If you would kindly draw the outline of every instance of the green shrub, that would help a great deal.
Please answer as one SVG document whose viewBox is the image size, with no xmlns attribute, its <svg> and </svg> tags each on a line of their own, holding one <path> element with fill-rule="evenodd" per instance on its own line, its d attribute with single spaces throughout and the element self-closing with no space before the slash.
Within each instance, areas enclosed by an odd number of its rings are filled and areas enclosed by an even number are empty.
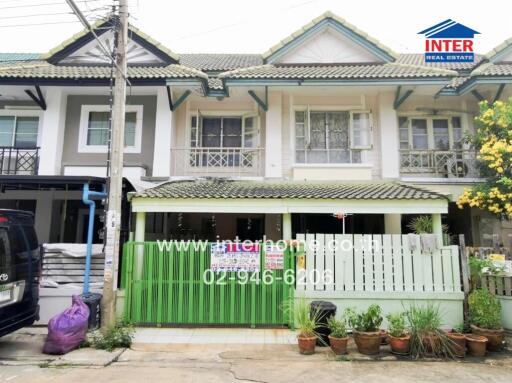
<svg viewBox="0 0 512 383">
<path fill-rule="evenodd" d="M 347 335 L 346 323 L 344 319 L 342 320 L 338 320 L 333 316 L 328 318 L 327 322 L 327 326 L 331 332 L 330 334 L 332 337 L 339 338 L 345 338 Z"/>
<path fill-rule="evenodd" d="M 131 346 L 134 330 L 130 324 L 122 322 L 120 322 L 108 329 L 103 333 L 100 331 L 96 331 L 90 334 L 87 341 L 88 345 L 98 349 L 112 351 L 116 348 L 126 348 Z"/>
<path fill-rule="evenodd" d="M 372 303 L 365 312 L 358 313 L 353 308 L 347 308 L 345 311 L 345 316 L 348 320 L 349 325 L 354 329 L 361 332 L 372 332 L 379 331 L 380 326 L 383 320 L 381 313 L 382 312 L 380 306 Z"/>
<path fill-rule="evenodd" d="M 470 323 L 481 328 L 492 329 L 502 329 L 501 316 L 501 305 L 498 299 L 486 289 L 477 289 L 469 295 L 469 315 Z"/>
<path fill-rule="evenodd" d="M 441 328 L 442 321 L 439 306 L 430 302 L 423 306 L 419 306 L 411 305 L 406 312 L 406 317 L 410 330 L 411 336 L 410 345 L 411 355 L 416 358 L 426 356 L 434 356 L 438 357 L 453 356 L 452 347 L 452 342 Z"/>
<path fill-rule="evenodd" d="M 404 335 L 406 331 L 405 315 L 406 314 L 402 312 L 400 313 L 395 313 L 387 315 L 387 318 L 389 323 L 388 332 L 391 336 L 395 337 L 399 337 Z"/>
<path fill-rule="evenodd" d="M 468 260 L 468 264 L 470 271 L 470 275 L 471 289 L 473 290 L 477 288 L 479 284 L 481 279 L 482 271 L 485 268 L 492 272 L 494 268 L 493 262 L 487 259 L 482 259 L 472 256 L 470 256 Z"/>
<path fill-rule="evenodd" d="M 298 330 L 299 336 L 304 337 L 309 337 L 318 336 L 316 329 L 319 325 L 320 316 L 321 314 L 319 310 L 311 310 L 310 303 L 306 299 L 302 298 L 295 301 L 292 299 L 285 303 L 285 309 L 288 313 L 292 315 L 294 323 L 294 327 Z"/>
</svg>

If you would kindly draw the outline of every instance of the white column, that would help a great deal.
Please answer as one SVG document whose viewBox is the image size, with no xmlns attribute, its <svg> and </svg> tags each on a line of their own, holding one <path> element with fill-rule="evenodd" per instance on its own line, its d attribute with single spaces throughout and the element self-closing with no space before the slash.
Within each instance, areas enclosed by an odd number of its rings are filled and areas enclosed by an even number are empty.
<svg viewBox="0 0 512 383">
<path fill-rule="evenodd" d="M 390 92 L 391 93 L 383 93 L 379 94 L 378 101 L 379 114 L 378 117 L 380 136 L 381 162 L 381 170 L 382 178 L 393 179 L 399 178 L 399 137 L 397 113 L 393 106 L 395 94 Z"/>
<path fill-rule="evenodd" d="M 401 214 L 385 214 L 384 216 L 385 234 L 401 234 Z"/>
<path fill-rule="evenodd" d="M 40 147 L 38 175 L 59 175 L 61 172 L 61 161 L 62 157 L 65 123 L 67 96 L 60 88 L 49 87 L 44 91 L 47 108 L 42 115 L 40 126 L 41 131 L 39 145 Z"/>
<path fill-rule="evenodd" d="M 284 213 L 282 216 L 282 231 L 283 239 L 286 240 L 291 240 L 292 238 L 292 226 L 291 213 Z"/>
<path fill-rule="evenodd" d="M 432 214 L 432 218 L 433 234 L 437 234 L 439 244 L 442 245 L 443 243 L 443 236 L 442 227 L 441 214 L 437 213 L 439 214 Z"/>
<path fill-rule="evenodd" d="M 53 201 L 53 192 L 48 192 L 40 191 L 36 200 L 35 220 L 34 224 L 39 243 L 48 243 L 50 239 L 51 224 Z"/>
<path fill-rule="evenodd" d="M 136 258 L 135 267 L 135 278 L 139 280 L 142 276 L 142 272 L 144 253 L 144 247 L 143 243 L 145 238 L 145 234 L 146 212 L 136 212 L 135 232 L 134 237 L 136 243 L 141 243 L 135 247 L 135 254 Z"/>
<path fill-rule="evenodd" d="M 155 177 L 169 177 L 171 168 L 171 158 L 172 128 L 172 113 L 169 107 L 167 92 L 166 87 L 159 87 L 157 93 L 157 100 L 156 113 L 155 130 L 154 153 L 152 175 Z"/>
<path fill-rule="evenodd" d="M 269 92 L 268 97 L 268 110 L 266 114 L 265 154 L 265 178 L 282 178 L 282 94 L 279 92 Z"/>
<path fill-rule="evenodd" d="M 145 237 L 145 231 L 146 213 L 144 212 L 137 212 L 136 215 L 135 237 L 135 242 L 143 242 Z"/>
</svg>

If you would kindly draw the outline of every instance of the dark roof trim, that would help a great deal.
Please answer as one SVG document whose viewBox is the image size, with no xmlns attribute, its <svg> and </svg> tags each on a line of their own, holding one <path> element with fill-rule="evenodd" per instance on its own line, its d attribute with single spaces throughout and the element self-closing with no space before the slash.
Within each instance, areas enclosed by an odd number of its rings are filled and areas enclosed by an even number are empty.
<svg viewBox="0 0 512 383">
<path fill-rule="evenodd" d="M 95 39 L 91 32 L 87 32 L 86 34 L 80 37 L 62 49 L 57 52 L 46 60 L 50 63 L 56 65 L 73 52 Z M 128 30 L 128 37 L 138 44 L 152 53 L 163 61 L 162 65 L 176 64 L 179 62 L 163 51 L 159 49 L 154 45 L 149 42 L 143 37 L 130 28 Z M 98 37 L 112 29 L 112 18 L 102 23 L 97 27 L 94 27 L 94 31 Z"/>
<path fill-rule="evenodd" d="M 52 64 L 56 65 L 63 59 L 76 50 L 85 45 L 94 39 L 94 36 L 89 32 L 88 32 L 71 43 L 48 58 L 47 61 Z M 112 25 L 111 20 L 107 20 L 94 29 L 96 34 L 98 37 L 102 35 L 106 32 L 111 29 Z"/>
<path fill-rule="evenodd" d="M 61 86 L 110 86 L 110 78 L 44 78 L 38 78 L 36 77 L 32 78 L 0 77 L 0 85 L 28 85 Z M 169 83 L 179 82 L 179 79 L 172 79 L 168 80 L 163 77 L 161 78 L 148 78 L 144 79 L 138 78 L 129 78 L 132 85 L 145 86 L 164 86 Z M 198 85 L 202 85 L 202 81 L 191 78 L 183 81 L 192 81 L 196 80 Z"/>
<path fill-rule="evenodd" d="M 66 176 L 58 175 L 54 176 L 46 175 L 48 176 L 30 175 L 0 175 L 0 189 L 3 189 L 7 186 L 42 186 L 50 188 L 63 189 L 67 186 L 71 186 L 75 190 L 82 190 L 82 186 L 87 183 L 93 188 L 100 191 L 106 183 L 106 178 L 89 176 Z"/>
<path fill-rule="evenodd" d="M 131 39 L 152 53 L 156 56 L 163 61 L 164 65 L 178 64 L 178 61 L 174 59 L 164 52 L 159 49 L 142 37 L 132 30 L 129 29 L 128 33 L 129 39 Z"/>
</svg>

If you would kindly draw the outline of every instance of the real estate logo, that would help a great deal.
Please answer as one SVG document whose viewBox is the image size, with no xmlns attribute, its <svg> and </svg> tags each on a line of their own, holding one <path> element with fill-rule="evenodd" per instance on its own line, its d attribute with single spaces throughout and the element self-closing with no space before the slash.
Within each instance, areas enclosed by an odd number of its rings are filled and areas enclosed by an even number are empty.
<svg viewBox="0 0 512 383">
<path fill-rule="evenodd" d="M 425 62 L 474 62 L 474 52 L 473 41 L 474 35 L 480 33 L 451 19 L 448 19 L 418 33 L 425 35 Z"/>
</svg>

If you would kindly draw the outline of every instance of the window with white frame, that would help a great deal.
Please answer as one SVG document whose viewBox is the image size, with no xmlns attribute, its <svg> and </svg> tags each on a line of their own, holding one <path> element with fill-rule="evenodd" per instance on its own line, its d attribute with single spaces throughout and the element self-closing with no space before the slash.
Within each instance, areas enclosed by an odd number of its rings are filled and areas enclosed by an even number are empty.
<svg viewBox="0 0 512 383">
<path fill-rule="evenodd" d="M 106 152 L 108 147 L 110 124 L 110 116 L 109 107 L 105 105 L 82 105 L 79 140 L 79 152 Z M 143 107 L 139 105 L 127 105 L 125 116 L 125 135 L 124 140 L 126 153 L 140 153 L 141 149 L 142 129 L 142 115 Z"/>
<path fill-rule="evenodd" d="M 295 111 L 295 162 L 301 164 L 328 163 L 362 163 L 362 150 L 372 148 L 372 134 L 371 113 L 366 111 L 328 111 L 312 110 L 308 109 Z"/>
<path fill-rule="evenodd" d="M 27 148 L 35 148 L 37 145 L 39 117 L 35 116 L 4 115 L 0 117 L 0 146 L 4 147 Z"/>
<path fill-rule="evenodd" d="M 259 119 L 256 114 L 232 115 L 204 115 L 197 111 L 195 115 L 191 117 L 190 140 L 190 155 L 189 162 L 191 166 L 198 167 L 251 167 L 256 165 L 257 157 L 255 150 L 259 144 Z"/>
<path fill-rule="evenodd" d="M 400 149 L 447 151 L 453 149 L 462 149 L 463 145 L 463 134 L 461 120 L 460 116 L 443 117 L 435 116 L 399 116 L 399 125 Z"/>
<path fill-rule="evenodd" d="M 219 148 L 255 148 L 259 143 L 258 117 L 256 115 L 222 116 L 202 115 L 198 113 L 191 118 L 190 143 L 190 147 Z"/>
</svg>

